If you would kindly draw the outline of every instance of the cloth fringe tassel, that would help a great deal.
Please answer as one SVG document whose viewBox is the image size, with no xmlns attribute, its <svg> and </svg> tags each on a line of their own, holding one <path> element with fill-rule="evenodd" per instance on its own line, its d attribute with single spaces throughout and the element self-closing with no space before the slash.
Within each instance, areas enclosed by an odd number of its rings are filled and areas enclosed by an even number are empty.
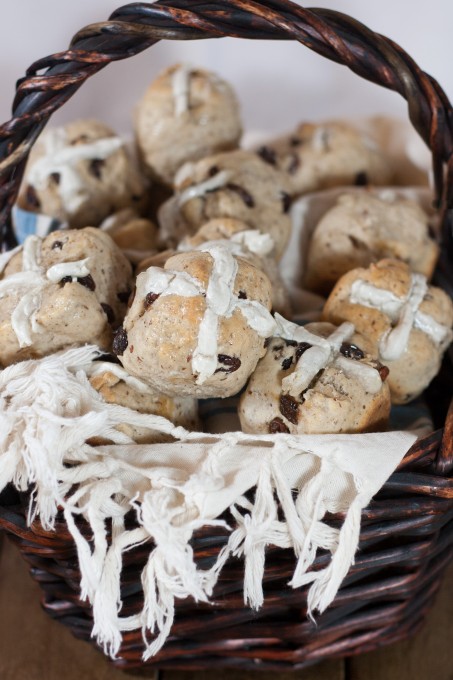
<svg viewBox="0 0 453 680">
<path fill-rule="evenodd" d="M 108 655 L 114 658 L 120 653 L 123 631 L 142 628 L 145 661 L 159 652 L 172 629 L 176 600 L 190 597 L 199 602 L 209 602 L 220 573 L 229 558 L 244 559 L 244 602 L 256 610 L 262 605 L 266 550 L 268 545 L 294 550 L 295 568 L 290 587 L 308 586 L 308 614 L 327 609 L 354 559 L 359 539 L 361 510 L 385 479 L 363 481 L 367 473 L 353 475 L 350 462 L 342 464 L 338 444 L 331 446 L 332 454 L 324 451 L 321 437 L 292 438 L 286 435 L 254 437 L 238 433 L 217 436 L 190 433 L 157 416 L 143 415 L 119 406 L 106 404 L 91 386 L 85 372 L 100 353 L 94 346 L 66 351 L 38 361 L 21 362 L 0 372 L 0 490 L 11 482 L 20 491 L 33 487 L 28 520 L 31 524 L 37 517 L 46 530 L 54 529 L 58 506 L 63 507 L 65 520 L 76 545 L 81 575 L 81 597 L 92 604 L 94 621 L 92 634 Z M 141 614 L 122 618 L 120 588 L 123 554 L 147 542 L 151 550 L 142 574 L 144 600 Z M 218 526 L 230 530 L 229 540 L 209 570 L 197 568 L 190 542 L 195 531 L 206 526 Z M 122 423 L 154 429 L 174 438 L 174 442 L 139 446 L 115 428 Z M 412 435 L 401 435 L 385 447 L 395 450 L 384 474 L 389 475 L 414 440 Z M 341 529 L 329 527 L 323 520 L 326 513 L 338 510 L 347 512 Z M 320 548 L 331 552 L 331 561 L 322 571 L 309 571 Z M 125 529 L 125 515 L 135 509 L 136 528 Z M 87 442 L 95 436 L 114 442 L 110 445 L 91 447 Z M 86 519 L 91 533 L 89 540 L 79 528 L 78 517 Z M 218 518 L 229 509 L 233 529 Z M 355 448 L 364 457 L 364 435 Z M 344 450 L 351 451 L 351 437 L 345 439 Z M 373 450 L 374 440 L 368 439 L 365 444 Z"/>
</svg>

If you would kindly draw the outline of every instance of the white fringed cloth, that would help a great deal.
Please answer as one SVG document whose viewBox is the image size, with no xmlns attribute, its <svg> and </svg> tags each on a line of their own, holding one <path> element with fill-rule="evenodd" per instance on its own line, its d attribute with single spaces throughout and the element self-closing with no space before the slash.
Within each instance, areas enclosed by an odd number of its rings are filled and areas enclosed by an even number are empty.
<svg viewBox="0 0 453 680">
<path fill-rule="evenodd" d="M 250 607 L 259 608 L 263 602 L 262 581 L 268 544 L 294 551 L 294 574 L 288 586 L 296 589 L 309 583 L 308 612 L 324 611 L 334 598 L 354 559 L 359 539 L 361 512 L 397 466 L 417 437 L 407 432 L 355 435 L 290 436 L 285 434 L 252 436 L 239 432 L 215 435 L 188 432 L 161 417 L 146 415 L 115 405 L 107 405 L 89 383 L 85 370 L 100 353 L 96 347 L 84 347 L 8 367 L 0 373 L 0 490 L 11 481 L 18 490 L 34 489 L 28 522 L 38 516 L 45 530 L 53 530 L 58 507 L 62 508 L 77 549 L 81 575 L 81 597 L 91 603 L 94 616 L 93 635 L 111 657 L 118 655 L 124 631 L 143 629 L 144 661 L 159 651 L 171 631 L 176 599 L 190 597 L 197 601 L 208 602 L 223 565 L 231 557 L 244 559 L 244 601 Z M 149 557 L 142 573 L 144 597 L 142 613 L 132 617 L 121 617 L 120 579 L 123 553 L 142 543 L 149 543 Z M 190 540 L 195 530 L 205 526 L 228 526 L 219 516 L 228 511 L 229 539 L 213 567 L 205 571 L 195 565 Z M 121 423 L 156 429 L 174 438 L 174 442 L 139 446 L 115 428 Z M 310 570 L 319 548 L 331 552 L 330 564 L 319 572 Z M 326 513 L 346 513 L 340 530 L 323 522 Z M 94 534 L 89 542 L 80 534 L 76 519 L 82 514 Z M 132 508 L 136 515 L 136 529 L 125 528 L 125 516 Z M 85 443 L 92 437 L 102 437 L 115 443 L 96 447 Z M 249 490 L 255 491 L 253 504 L 244 497 Z M 111 541 L 107 534 L 108 525 L 112 529 Z"/>
</svg>

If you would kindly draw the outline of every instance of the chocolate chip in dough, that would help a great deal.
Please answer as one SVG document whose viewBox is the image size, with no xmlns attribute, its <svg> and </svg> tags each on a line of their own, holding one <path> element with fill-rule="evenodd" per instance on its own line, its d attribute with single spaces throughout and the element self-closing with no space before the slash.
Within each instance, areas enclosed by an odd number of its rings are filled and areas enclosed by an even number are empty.
<svg viewBox="0 0 453 680">
<path fill-rule="evenodd" d="M 303 342 L 299 343 L 298 343 L 295 355 L 296 363 L 304 353 L 306 351 L 312 347 L 309 343 Z"/>
<path fill-rule="evenodd" d="M 128 303 L 130 295 L 131 295 L 131 291 L 127 290 L 122 292 L 117 293 L 117 298 L 121 303 L 126 304 Z M 134 295 L 136 289 L 134 287 Z"/>
<path fill-rule="evenodd" d="M 81 285 L 87 288 L 92 291 L 96 290 L 96 285 L 91 275 L 90 274 L 87 276 L 83 277 L 79 277 L 77 278 L 77 282 Z"/>
<path fill-rule="evenodd" d="M 290 175 L 294 175 L 296 173 L 300 166 L 300 159 L 297 153 L 295 153 L 291 155 L 291 159 L 288 168 L 288 172 Z"/>
<path fill-rule="evenodd" d="M 385 382 L 390 372 L 389 368 L 387 366 L 383 365 L 382 364 L 378 370 L 378 371 L 382 381 Z"/>
<path fill-rule="evenodd" d="M 299 405 L 295 398 L 290 395 L 282 394 L 280 398 L 280 411 L 285 418 L 290 422 L 294 424 L 298 424 L 299 412 Z"/>
<path fill-rule="evenodd" d="M 69 283 L 76 282 L 94 292 L 96 285 L 91 275 L 84 277 L 79 277 L 74 280 L 73 276 L 68 275 L 62 278 L 59 283 L 63 285 Z"/>
<path fill-rule="evenodd" d="M 292 201 L 291 196 L 285 192 L 281 192 L 282 207 L 284 214 L 288 213 L 290 209 Z"/>
<path fill-rule="evenodd" d="M 289 429 L 280 417 L 275 417 L 269 424 L 269 433 L 271 434 L 282 433 L 290 433 Z"/>
<path fill-rule="evenodd" d="M 271 148 L 266 146 L 262 146 L 258 151 L 258 155 L 267 163 L 273 166 L 277 165 L 276 164 L 276 155 L 275 151 Z"/>
<path fill-rule="evenodd" d="M 368 246 L 365 242 L 350 234 L 349 233 L 348 237 L 353 247 L 360 250 L 368 250 Z"/>
<path fill-rule="evenodd" d="M 293 362 L 293 357 L 291 356 L 285 359 L 284 359 L 281 365 L 283 370 L 289 370 Z"/>
<path fill-rule="evenodd" d="M 222 367 L 217 369 L 215 372 L 221 372 L 230 373 L 234 372 L 240 368 L 241 364 L 241 360 L 238 358 L 223 354 L 218 354 L 218 362 L 224 365 Z"/>
<path fill-rule="evenodd" d="M 232 183 L 227 183 L 226 188 L 238 194 L 243 201 L 247 207 L 252 208 L 255 206 L 255 202 L 251 194 L 247 190 L 240 186 L 236 184 Z"/>
<path fill-rule="evenodd" d="M 92 175 L 98 179 L 102 179 L 102 169 L 106 162 L 102 159 L 93 159 L 90 163 L 89 167 L 89 171 Z"/>
<path fill-rule="evenodd" d="M 122 326 L 116 332 L 113 342 L 113 346 L 112 348 L 114 353 L 118 356 L 123 355 L 128 346 L 128 337 L 126 332 Z"/>
<path fill-rule="evenodd" d="M 369 180 L 366 172 L 365 171 L 361 171 L 359 172 L 358 172 L 355 178 L 355 182 L 354 182 L 356 186 L 366 186 L 369 184 Z"/>
<path fill-rule="evenodd" d="M 342 344 L 340 349 L 340 353 L 347 358 L 356 360 L 360 360 L 364 358 L 364 352 L 360 348 L 353 344 L 343 343 Z"/>
</svg>

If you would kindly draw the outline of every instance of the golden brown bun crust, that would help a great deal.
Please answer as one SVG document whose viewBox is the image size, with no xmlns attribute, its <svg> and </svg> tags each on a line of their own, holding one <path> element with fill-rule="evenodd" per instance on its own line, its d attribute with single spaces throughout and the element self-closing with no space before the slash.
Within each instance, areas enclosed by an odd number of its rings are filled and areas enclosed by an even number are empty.
<svg viewBox="0 0 453 680">
<path fill-rule="evenodd" d="M 349 271 L 358 267 L 365 267 L 384 258 L 394 258 L 406 262 L 414 272 L 418 272 L 430 279 L 437 261 L 439 249 L 434 240 L 430 238 L 428 230 L 429 218 L 416 201 L 395 197 L 388 191 L 391 200 L 373 195 L 365 191 L 341 195 L 334 206 L 326 212 L 317 225 L 310 242 L 307 260 L 307 270 L 305 278 L 305 285 L 308 289 L 327 295 L 340 277 Z"/>
</svg>

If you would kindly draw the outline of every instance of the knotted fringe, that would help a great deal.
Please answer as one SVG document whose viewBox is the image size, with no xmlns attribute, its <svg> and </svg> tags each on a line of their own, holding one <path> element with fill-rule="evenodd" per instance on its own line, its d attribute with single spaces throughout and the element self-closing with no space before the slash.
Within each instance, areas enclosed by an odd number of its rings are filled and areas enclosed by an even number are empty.
<svg viewBox="0 0 453 680">
<path fill-rule="evenodd" d="M 249 436 L 239 432 L 213 436 L 187 432 L 161 417 L 141 414 L 123 407 L 106 404 L 91 386 L 84 372 L 100 354 L 96 347 L 84 347 L 12 366 L 0 372 L 0 491 L 11 481 L 18 490 L 34 489 L 28 519 L 31 523 L 38 515 L 44 529 L 53 530 L 58 506 L 63 508 L 65 520 L 76 545 L 81 575 L 81 597 L 92 604 L 94 621 L 92 634 L 110 657 L 119 655 L 123 631 L 142 628 L 145 660 L 159 652 L 170 632 L 174 617 L 175 599 L 191 598 L 208 603 L 223 566 L 231 556 L 244 558 L 244 601 L 257 610 L 262 604 L 266 546 L 271 545 L 294 550 L 297 564 L 290 584 L 294 589 L 309 584 L 308 612 L 323 611 L 332 601 L 353 560 L 359 539 L 361 511 L 415 441 L 408 433 L 336 437 Z M 144 602 L 141 614 L 121 618 L 121 577 L 123 553 L 146 542 L 150 543 L 150 553 L 142 574 Z M 218 517 L 228 509 L 235 526 L 211 569 L 197 568 L 190 542 L 194 532 L 204 526 L 230 527 Z M 175 439 L 171 444 L 138 445 L 115 428 L 122 423 L 156 430 Z M 309 571 L 320 547 L 333 555 L 328 567 L 316 572 Z M 326 513 L 345 510 L 346 518 L 340 529 L 331 528 L 322 521 Z M 138 527 L 125 529 L 125 515 L 134 508 Z M 94 447 L 85 442 L 95 436 L 114 442 L 110 445 Z M 380 465 L 368 475 L 364 461 L 371 465 L 382 449 Z M 89 526 L 88 537 L 80 530 L 77 518 L 82 516 Z M 357 473 L 351 470 L 351 450 L 357 454 Z"/>
</svg>

